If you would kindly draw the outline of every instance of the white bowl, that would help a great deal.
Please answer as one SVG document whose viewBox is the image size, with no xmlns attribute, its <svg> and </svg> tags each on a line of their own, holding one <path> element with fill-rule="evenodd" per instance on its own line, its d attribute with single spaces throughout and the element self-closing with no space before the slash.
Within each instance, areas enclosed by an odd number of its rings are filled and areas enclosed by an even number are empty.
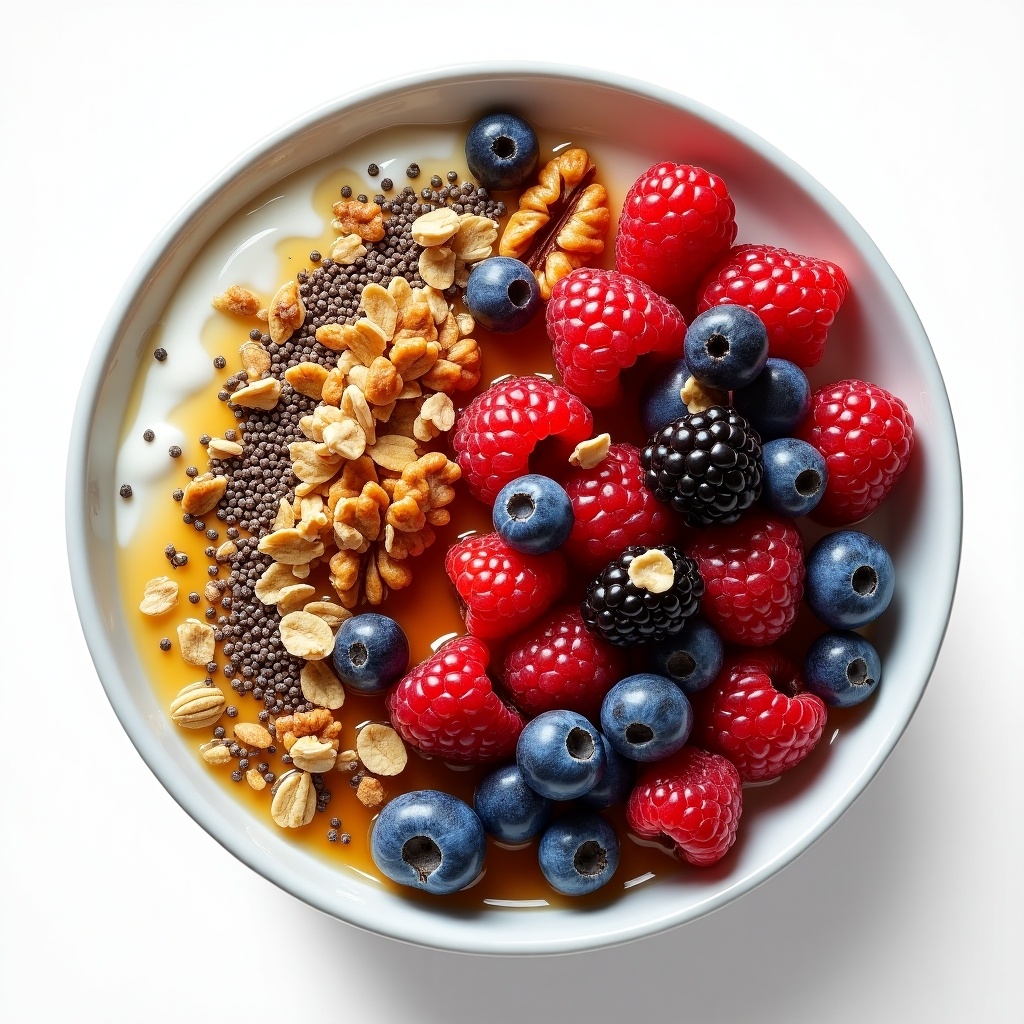
<svg viewBox="0 0 1024 1024">
<path fill-rule="evenodd" d="M 802 169 L 744 128 L 688 99 L 642 83 L 578 69 L 523 64 L 473 67 L 416 76 L 361 92 L 315 111 L 253 148 L 187 205 L 155 242 L 127 282 L 99 338 L 81 388 L 69 458 L 67 524 L 73 586 L 90 652 L 115 712 L 144 760 L 182 807 L 221 844 L 250 867 L 308 904 L 362 928 L 422 945 L 467 952 L 537 954 L 591 949 L 641 937 L 693 920 L 742 895 L 792 861 L 836 821 L 871 780 L 902 734 L 924 691 L 940 646 L 952 601 L 960 552 L 961 484 L 956 438 L 944 385 L 927 337 L 904 290 L 874 244 L 844 208 Z M 855 375 L 881 384 L 907 401 L 917 426 L 917 444 L 908 472 L 868 528 L 887 545 L 896 565 L 897 595 L 873 635 L 883 661 L 883 684 L 861 714 L 846 718 L 837 738 L 831 723 L 822 742 L 832 744 L 809 778 L 797 772 L 755 795 L 756 812 L 745 815 L 739 844 L 719 866 L 637 885 L 601 909 L 487 910 L 464 914 L 406 899 L 355 873 L 337 869 L 289 842 L 271 822 L 257 819 L 211 778 L 182 739 L 147 684 L 122 614 L 114 556 L 115 455 L 128 392 L 137 373 L 146 338 L 193 259 L 219 226 L 275 181 L 391 125 L 470 121 L 486 108 L 513 108 L 539 124 L 607 138 L 656 159 L 674 159 L 712 168 L 726 180 L 737 203 L 740 241 L 762 241 L 833 259 L 845 268 L 853 288 L 830 337 L 830 355 L 813 376 L 819 382 Z"/>
</svg>

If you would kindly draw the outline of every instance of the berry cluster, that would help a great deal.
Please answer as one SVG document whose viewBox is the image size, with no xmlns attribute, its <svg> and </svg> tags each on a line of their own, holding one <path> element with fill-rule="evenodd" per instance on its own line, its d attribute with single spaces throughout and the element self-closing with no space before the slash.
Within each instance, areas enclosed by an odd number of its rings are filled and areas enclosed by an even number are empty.
<svg viewBox="0 0 1024 1024">
<path fill-rule="evenodd" d="M 422 841 L 424 866 L 409 883 L 441 892 L 462 886 L 482 863 L 485 833 L 506 844 L 536 839 L 540 867 L 553 888 L 570 895 L 590 892 L 607 882 L 619 861 L 619 836 L 602 811 L 618 803 L 636 836 L 670 842 L 680 858 L 697 867 L 717 863 L 734 844 L 743 806 L 743 784 L 773 779 L 805 760 L 823 735 L 828 709 L 852 706 L 872 694 L 881 673 L 877 652 L 856 630 L 883 614 L 893 594 L 893 563 L 877 540 L 850 528 L 827 534 L 807 552 L 795 519 L 806 514 L 828 526 L 850 526 L 875 510 L 903 473 L 913 446 L 913 421 L 904 403 L 875 384 L 847 379 L 812 392 L 804 370 L 821 360 L 828 331 L 850 287 L 837 265 L 765 245 L 735 246 L 735 207 L 723 180 L 702 168 L 662 162 L 640 176 L 625 199 L 615 241 L 616 270 L 576 268 L 552 287 L 544 318 L 562 383 L 517 376 L 491 385 L 462 412 L 452 442 L 469 491 L 492 508 L 493 533 L 465 537 L 450 547 L 444 566 L 463 607 L 467 632 L 395 682 L 387 699 L 393 725 L 410 745 L 446 761 L 487 765 L 471 808 L 421 794 L 376 825 L 382 871 L 397 857 L 381 823 L 406 844 Z M 593 437 L 593 408 L 622 400 L 622 375 L 645 367 L 651 372 L 640 415 L 651 437 L 644 448 Z M 823 626 L 799 665 L 776 645 L 791 633 L 802 607 Z M 525 163 L 536 160 L 521 123 L 499 117 L 492 133 Z M 473 135 L 473 157 L 487 164 L 490 134 Z M 451 849 L 454 883 L 432 873 Z M 502 644 L 505 659 L 489 673 L 490 645 Z"/>
</svg>

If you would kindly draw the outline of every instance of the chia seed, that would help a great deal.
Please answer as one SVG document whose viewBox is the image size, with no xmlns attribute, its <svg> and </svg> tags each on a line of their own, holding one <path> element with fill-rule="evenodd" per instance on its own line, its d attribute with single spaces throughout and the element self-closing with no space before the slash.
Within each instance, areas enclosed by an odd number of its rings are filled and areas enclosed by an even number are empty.
<svg viewBox="0 0 1024 1024">
<path fill-rule="evenodd" d="M 458 175 L 457 171 L 453 170 L 449 170 L 446 176 L 449 183 L 454 183 L 458 181 Z"/>
<path fill-rule="evenodd" d="M 253 328 L 249 333 L 249 338 L 254 341 L 260 341 L 262 336 L 262 332 L 258 329 Z"/>
<path fill-rule="evenodd" d="M 371 162 L 367 168 L 367 172 L 368 176 L 372 177 L 376 177 L 380 172 L 379 166 L 375 163 Z"/>
<path fill-rule="evenodd" d="M 410 163 L 405 172 L 408 178 L 414 180 L 420 175 L 420 166 L 416 163 Z"/>
<path fill-rule="evenodd" d="M 227 363 L 225 357 L 218 355 L 214 358 L 213 363 L 214 367 L 218 369 L 222 369 L 226 367 Z"/>
<path fill-rule="evenodd" d="M 166 652 L 171 650 L 172 645 L 170 639 L 164 636 L 159 642 L 159 646 L 162 651 Z"/>
<path fill-rule="evenodd" d="M 182 449 L 178 445 L 173 445 L 168 448 L 168 453 L 170 457 L 176 459 L 180 457 L 182 453 Z"/>
<path fill-rule="evenodd" d="M 120 486 L 119 491 L 120 497 L 124 499 L 130 499 L 133 494 L 133 489 L 129 484 L 125 483 Z"/>
<path fill-rule="evenodd" d="M 352 195 L 352 190 L 350 186 L 346 185 L 341 187 L 340 193 L 342 198 L 349 199 Z"/>
<path fill-rule="evenodd" d="M 189 593 L 188 598 L 189 602 L 193 604 L 198 604 L 201 598 L 198 592 L 193 591 Z"/>
<path fill-rule="evenodd" d="M 143 433 L 143 437 L 144 441 L 148 442 L 152 442 L 155 438 L 155 434 L 153 430 L 147 428 Z"/>
<path fill-rule="evenodd" d="M 238 709 L 234 705 L 226 707 L 225 714 L 230 718 L 235 718 L 238 714 Z"/>
<path fill-rule="evenodd" d="M 154 357 L 158 362 L 162 362 L 166 360 L 168 355 L 167 351 L 163 347 L 158 347 L 154 352 Z"/>
<path fill-rule="evenodd" d="M 182 552 L 176 552 L 171 559 L 173 565 L 179 568 L 185 566 L 188 562 L 188 556 Z"/>
<path fill-rule="evenodd" d="M 442 179 L 437 175 L 433 175 L 430 180 L 430 184 L 433 189 L 437 189 L 441 187 L 442 183 Z"/>
<path fill-rule="evenodd" d="M 198 474 L 198 468 L 194 466 L 188 466 L 185 471 L 186 475 L 191 478 L 195 478 Z"/>
<path fill-rule="evenodd" d="M 390 192 L 394 188 L 394 184 L 392 179 L 388 178 L 381 179 L 380 186 L 383 192 Z"/>
<path fill-rule="evenodd" d="M 322 258 L 322 254 L 318 250 L 314 250 L 310 252 L 309 257 L 310 262 L 315 263 L 319 263 Z"/>
</svg>

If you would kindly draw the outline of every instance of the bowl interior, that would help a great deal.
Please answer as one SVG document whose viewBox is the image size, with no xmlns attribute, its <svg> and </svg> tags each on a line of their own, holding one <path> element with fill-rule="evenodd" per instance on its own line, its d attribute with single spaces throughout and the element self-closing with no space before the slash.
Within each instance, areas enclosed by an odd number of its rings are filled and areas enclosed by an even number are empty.
<svg viewBox="0 0 1024 1024">
<path fill-rule="evenodd" d="M 788 863 L 835 821 L 874 775 L 905 727 L 923 692 L 936 657 L 952 601 L 960 546 L 960 478 L 955 436 L 945 390 L 927 338 L 902 288 L 872 242 L 839 204 L 799 168 L 749 132 L 692 102 L 638 83 L 555 68 L 520 66 L 512 68 L 471 68 L 411 79 L 351 97 L 310 114 L 246 154 L 183 210 L 150 249 L 127 284 L 96 346 L 82 389 L 70 455 L 67 517 L 72 576 L 85 634 L 109 700 L 140 753 L 171 794 L 202 827 L 252 868 L 314 907 L 364 928 L 420 944 L 472 952 L 543 953 L 586 949 L 627 940 L 694 919 L 745 892 Z M 867 528 L 887 545 L 897 566 L 897 595 L 873 636 L 882 656 L 884 682 L 867 706 L 824 736 L 830 747 L 812 776 L 785 780 L 757 794 L 757 813 L 747 815 L 735 850 L 717 867 L 639 885 L 599 911 L 503 909 L 462 913 L 401 899 L 369 878 L 335 868 L 289 843 L 270 822 L 256 819 L 210 778 L 160 707 L 141 670 L 121 608 L 114 557 L 115 456 L 126 404 L 148 335 L 189 266 L 221 224 L 274 182 L 387 126 L 464 122 L 496 107 L 511 108 L 543 126 L 592 135 L 654 159 L 679 160 L 715 169 L 727 182 L 738 206 L 739 241 L 764 241 L 835 260 L 847 270 L 853 290 L 830 337 L 829 355 L 813 373 L 812 384 L 856 375 L 881 384 L 907 401 L 917 425 L 918 448 L 906 477 Z"/>
</svg>

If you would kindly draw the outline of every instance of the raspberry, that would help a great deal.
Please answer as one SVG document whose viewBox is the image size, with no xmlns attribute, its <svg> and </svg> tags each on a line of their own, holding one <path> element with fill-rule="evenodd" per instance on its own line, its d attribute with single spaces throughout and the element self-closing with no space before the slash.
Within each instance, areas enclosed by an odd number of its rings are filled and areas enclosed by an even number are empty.
<svg viewBox="0 0 1024 1024">
<path fill-rule="evenodd" d="M 638 448 L 628 444 L 612 444 L 605 458 L 596 467 L 575 471 L 565 481 L 564 486 L 572 505 L 575 520 L 571 535 L 562 549 L 570 560 L 591 572 L 596 572 L 627 547 L 639 545 L 652 546 L 671 541 L 676 529 L 673 517 L 643 484 L 644 473 Z"/>
<path fill-rule="evenodd" d="M 580 609 L 583 620 L 588 628 L 613 644 L 620 646 L 658 641 L 679 633 L 699 608 L 704 586 L 694 561 L 669 544 L 650 548 L 639 546 L 629 547 L 609 563 L 589 585 Z"/>
<path fill-rule="evenodd" d="M 491 506 L 504 485 L 530 471 L 530 459 L 541 442 L 554 449 L 550 455 L 563 463 L 578 443 L 592 437 L 593 415 L 579 399 L 564 388 L 541 377 L 527 376 L 501 380 L 476 397 L 461 414 L 452 441 L 458 463 L 471 494 Z"/>
<path fill-rule="evenodd" d="M 504 684 L 520 708 L 532 717 L 548 710 L 567 709 L 597 721 L 603 697 L 627 672 L 625 654 L 587 631 L 577 608 L 564 607 L 555 610 L 516 639 L 506 655 L 504 670 Z"/>
<path fill-rule="evenodd" d="M 697 308 L 698 313 L 718 304 L 732 303 L 744 306 L 759 316 L 769 333 L 769 356 L 788 360 L 802 367 L 811 367 L 819 362 L 823 354 L 827 332 L 849 290 L 846 275 L 838 265 L 828 261 L 799 255 L 780 248 L 764 245 L 743 245 L 733 248 L 709 275 L 702 286 Z"/>
<path fill-rule="evenodd" d="M 708 866 L 720 860 L 734 843 L 742 810 L 742 789 L 740 776 L 733 764 L 723 756 L 688 746 L 666 759 L 646 767 L 631 795 L 627 807 L 627 819 L 630 827 L 641 837 L 652 838 L 665 834 L 675 842 L 679 853 L 686 861 L 697 866 Z"/>
<path fill-rule="evenodd" d="M 631 367 L 640 356 L 657 353 L 678 358 L 681 354 L 686 325 L 677 309 L 639 280 L 615 271 L 579 267 L 557 283 L 552 290 L 546 313 L 547 333 L 552 342 L 556 367 L 566 387 L 592 407 L 611 405 L 621 398 L 620 371 Z"/>
<path fill-rule="evenodd" d="M 789 630 L 796 618 L 803 592 L 805 572 L 801 534 L 791 522 L 753 510 L 732 526 L 711 528 L 701 533 L 687 551 L 696 561 L 706 585 L 701 611 L 726 642 L 758 646 L 771 644 Z"/>
<path fill-rule="evenodd" d="M 816 694 L 803 691 L 803 682 L 796 664 L 774 649 L 739 654 L 727 659 L 719 675 L 708 689 L 694 698 L 694 741 L 722 754 L 735 764 L 744 782 L 774 778 L 806 757 L 821 738 L 827 715 L 825 705 Z"/>
<path fill-rule="evenodd" d="M 493 638 L 509 636 L 528 625 L 544 613 L 560 595 L 566 583 L 565 563 L 558 551 L 542 555 L 529 555 L 515 551 L 496 533 L 468 537 L 451 546 L 446 554 L 445 570 L 465 607 L 464 614 L 467 630 L 476 637 Z"/>
<path fill-rule="evenodd" d="M 490 652 L 481 641 L 473 637 L 460 637 L 449 642 L 403 677 L 389 693 L 386 702 L 392 725 L 409 744 L 426 754 L 459 764 L 492 762 L 512 756 L 524 723 L 519 714 L 503 702 L 494 691 L 486 671 Z"/>
<path fill-rule="evenodd" d="M 884 500 L 907 465 L 914 443 L 913 420 L 905 404 L 882 387 L 852 379 L 826 386 L 813 395 L 809 412 L 798 432 L 798 436 L 812 445 L 826 460 L 828 479 L 824 495 L 812 514 L 812 518 L 830 525 L 848 525 L 866 517 Z"/>
<path fill-rule="evenodd" d="M 622 207 L 615 244 L 615 265 L 617 270 L 638 278 L 685 311 L 701 278 L 728 249 L 736 236 L 735 207 L 723 180 L 700 167 L 666 162 L 653 165 L 638 178 L 629 190 Z"/>
</svg>

